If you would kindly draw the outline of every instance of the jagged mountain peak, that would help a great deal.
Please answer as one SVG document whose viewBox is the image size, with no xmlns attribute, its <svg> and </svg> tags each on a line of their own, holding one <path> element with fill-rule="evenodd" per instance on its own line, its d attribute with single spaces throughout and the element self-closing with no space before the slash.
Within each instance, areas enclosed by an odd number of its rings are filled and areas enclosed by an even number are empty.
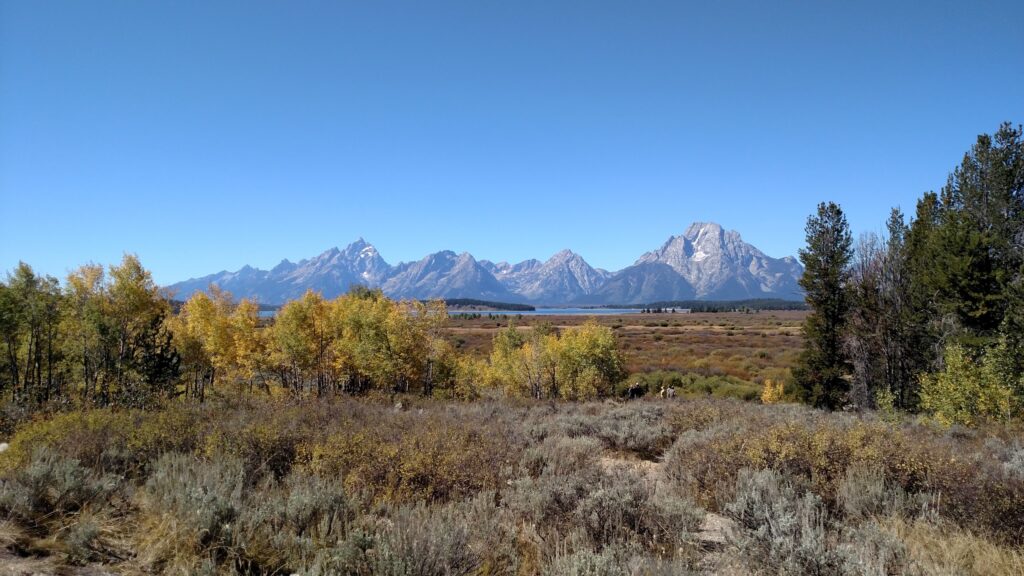
<svg viewBox="0 0 1024 576">
<path fill-rule="evenodd" d="M 367 251 L 371 251 L 376 252 L 376 248 L 360 236 L 359 238 L 347 245 L 343 252 L 349 254 L 353 253 L 358 254 Z"/>
<path fill-rule="evenodd" d="M 537 260 L 528 260 L 509 268 L 499 271 L 498 278 L 516 292 L 529 300 L 537 302 L 571 302 L 594 293 L 606 279 L 607 273 L 594 269 L 579 255 L 567 248 L 556 253 L 543 263 Z"/>
<path fill-rule="evenodd" d="M 431 254 L 416 262 L 402 264 L 395 268 L 392 275 L 382 285 L 384 292 L 392 296 L 402 298 L 430 298 L 437 297 L 460 298 L 474 298 L 507 301 L 518 301 L 522 299 L 500 283 L 488 268 L 480 263 L 468 252 L 457 254 L 449 249 Z"/>
<path fill-rule="evenodd" d="M 271 273 L 274 274 L 284 273 L 292 269 L 297 265 L 286 259 L 282 259 L 275 267 L 270 270 Z"/>
<path fill-rule="evenodd" d="M 346 247 L 342 254 L 345 260 L 352 266 L 361 270 L 361 274 L 365 277 L 370 276 L 377 276 L 388 273 L 391 267 L 386 263 L 379 253 L 375 246 L 367 242 L 360 237 L 357 241 L 352 243 Z"/>
<path fill-rule="evenodd" d="M 545 266 L 566 264 L 567 265 L 577 265 L 581 264 L 589 266 L 583 258 L 583 257 L 569 249 L 563 249 L 550 257 L 547 261 L 543 263 Z"/>
<path fill-rule="evenodd" d="M 666 263 L 695 288 L 697 297 L 719 299 L 737 299 L 769 296 L 798 297 L 800 292 L 796 281 L 803 269 L 794 259 L 775 259 L 767 256 L 755 247 L 743 241 L 739 233 L 733 230 L 725 230 L 721 225 L 711 222 L 693 222 L 682 235 L 670 237 L 660 249 L 644 254 L 636 263 Z"/>
<path fill-rule="evenodd" d="M 450 261 L 456 259 L 457 255 L 454 251 L 448 250 L 444 250 L 429 254 L 419 261 L 412 264 Z"/>
<path fill-rule="evenodd" d="M 342 249 L 334 246 L 317 256 L 294 263 L 285 259 L 267 272 L 247 265 L 234 272 L 226 271 L 170 286 L 181 299 L 214 283 L 238 297 L 254 297 L 265 303 L 281 303 L 298 297 L 310 287 L 330 298 L 347 291 L 354 283 L 383 289 L 386 294 L 400 298 L 458 297 L 508 301 L 527 301 L 541 304 L 602 303 L 642 303 L 686 297 L 713 299 L 732 299 L 756 297 L 800 298 L 801 293 L 797 281 L 803 269 L 794 257 L 772 259 L 742 240 L 738 233 L 713 222 L 693 222 L 682 235 L 672 236 L 657 250 L 642 255 L 632 267 L 613 273 L 591 267 L 582 256 L 569 249 L 560 250 L 545 261 L 530 259 L 514 264 L 475 259 L 470 252 L 439 251 L 412 262 L 388 265 L 374 246 L 361 237 Z"/>
<path fill-rule="evenodd" d="M 705 234 L 720 235 L 724 234 L 724 229 L 720 224 L 713 222 L 693 222 L 686 230 L 683 235 L 685 237 L 691 240 L 693 240 Z"/>
</svg>

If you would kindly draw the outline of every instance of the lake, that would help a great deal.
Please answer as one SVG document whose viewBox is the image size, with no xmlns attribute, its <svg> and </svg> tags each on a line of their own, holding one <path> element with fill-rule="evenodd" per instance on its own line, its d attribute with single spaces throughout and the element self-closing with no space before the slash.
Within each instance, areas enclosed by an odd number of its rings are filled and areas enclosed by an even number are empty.
<svg viewBox="0 0 1024 576">
<path fill-rule="evenodd" d="M 494 316 L 503 315 L 521 315 L 525 316 L 532 315 L 608 315 L 631 314 L 638 313 L 642 310 L 630 308 L 626 309 L 586 308 L 540 308 L 530 311 L 496 310 L 450 310 L 448 315 L 473 314 L 480 314 L 484 316 L 490 315 Z"/>
<path fill-rule="evenodd" d="M 530 311 L 490 310 L 450 310 L 448 315 L 453 316 L 464 314 L 474 314 L 478 313 L 483 316 L 532 315 L 606 315 L 632 314 L 639 313 L 641 309 L 628 308 L 624 309 L 586 308 L 540 308 Z M 264 310 L 259 312 L 259 318 L 273 318 L 277 311 Z"/>
</svg>

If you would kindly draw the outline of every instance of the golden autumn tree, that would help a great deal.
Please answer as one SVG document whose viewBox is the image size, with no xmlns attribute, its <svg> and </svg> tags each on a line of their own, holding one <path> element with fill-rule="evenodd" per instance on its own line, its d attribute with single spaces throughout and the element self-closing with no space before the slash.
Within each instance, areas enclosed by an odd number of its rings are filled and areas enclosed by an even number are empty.
<svg viewBox="0 0 1024 576">
<path fill-rule="evenodd" d="M 239 378 L 248 384 L 251 392 L 253 383 L 259 382 L 265 391 L 269 393 L 269 385 L 267 375 L 270 368 L 270 362 L 268 358 L 270 347 L 268 331 L 261 326 L 259 314 L 259 307 L 256 302 L 248 299 L 242 299 L 235 308 L 229 319 L 233 338 L 235 369 Z"/>
<path fill-rule="evenodd" d="M 178 376 L 180 359 L 174 346 L 166 322 L 171 313 L 170 305 L 136 255 L 126 254 L 120 265 L 109 267 L 108 305 L 106 309 L 111 341 L 111 377 L 104 382 L 100 392 L 103 401 L 132 405 L 143 405 L 158 397 L 172 394 Z"/>
<path fill-rule="evenodd" d="M 589 320 L 585 325 L 567 329 L 560 334 L 543 325 L 535 328 L 528 339 L 511 327 L 496 335 L 490 359 L 491 383 L 504 387 L 507 393 L 536 398 L 549 398 L 582 399 L 611 394 L 614 384 L 626 376 L 615 344 L 614 333 L 609 329 Z"/>
<path fill-rule="evenodd" d="M 526 360 L 534 354 L 532 349 L 525 352 L 521 349 L 527 344 L 525 336 L 510 323 L 507 327 L 496 334 L 493 340 L 488 379 L 491 385 L 503 388 L 509 395 L 529 397 L 540 397 L 539 381 L 530 378 L 530 373 Z"/>
<path fill-rule="evenodd" d="M 615 384 L 626 376 L 622 362 L 616 347 L 614 333 L 610 328 L 601 326 L 595 321 L 589 320 L 585 324 L 565 330 L 558 339 L 558 348 L 554 355 L 556 359 L 558 376 L 558 393 L 563 399 L 582 399 L 611 394 Z"/>
<path fill-rule="evenodd" d="M 234 365 L 235 353 L 229 318 L 233 306 L 230 294 L 214 286 L 210 286 L 210 293 L 196 292 L 184 304 L 176 317 L 169 323 L 185 374 L 185 395 L 201 401 L 205 399 L 207 388 L 213 386 L 219 374 L 222 379 Z"/>
<path fill-rule="evenodd" d="M 525 341 L 522 333 L 517 330 L 513 324 L 509 323 L 505 328 L 497 332 L 493 337 L 490 357 L 491 377 L 493 385 L 504 385 L 509 372 L 511 371 L 512 355 Z"/>
<path fill-rule="evenodd" d="M 280 309 L 275 319 L 273 333 L 277 369 L 283 386 L 299 395 L 307 387 L 314 386 L 318 394 L 323 394 L 332 382 L 333 368 L 330 361 L 330 340 L 327 303 L 319 293 L 309 290 L 300 298 L 290 302 Z"/>
</svg>

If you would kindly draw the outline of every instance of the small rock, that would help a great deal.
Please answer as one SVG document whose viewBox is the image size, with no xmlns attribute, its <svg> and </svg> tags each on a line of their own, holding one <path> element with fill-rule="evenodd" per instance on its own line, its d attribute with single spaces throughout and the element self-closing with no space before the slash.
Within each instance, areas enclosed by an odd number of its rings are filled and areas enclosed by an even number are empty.
<svg viewBox="0 0 1024 576">
<path fill-rule="evenodd" d="M 735 523 L 730 519 L 714 513 L 707 513 L 697 534 L 697 538 L 703 547 L 710 549 L 720 549 L 726 544 L 728 532 L 734 529 Z"/>
</svg>

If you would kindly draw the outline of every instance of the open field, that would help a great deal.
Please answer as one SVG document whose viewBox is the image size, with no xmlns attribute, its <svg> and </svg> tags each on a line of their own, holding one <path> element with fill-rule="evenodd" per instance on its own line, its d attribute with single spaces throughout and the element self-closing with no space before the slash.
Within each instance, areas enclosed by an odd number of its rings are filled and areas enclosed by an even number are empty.
<svg viewBox="0 0 1024 576">
<path fill-rule="evenodd" d="M 203 405 L 178 403 L 159 411 L 97 410 L 64 414 L 23 425 L 0 458 L 0 564 L 4 574 L 270 574 L 429 575 L 910 574 L 1019 574 L 1024 568 L 1024 452 L 1018 427 L 947 431 L 911 422 L 885 422 L 872 416 L 822 412 L 795 405 L 767 406 L 727 399 L 617 401 L 562 403 L 492 399 L 467 403 L 372 395 L 292 402 L 215 399 Z"/>
<path fill-rule="evenodd" d="M 0 452 L 0 574 L 126 574 L 425 576 L 619 576 L 707 574 L 861 575 L 1021 574 L 1024 570 L 1024 433 L 1019 420 L 970 428 L 938 426 L 933 420 L 902 414 L 824 412 L 797 404 L 759 404 L 763 380 L 786 381 L 800 351 L 801 312 L 600 315 L 593 320 L 612 329 L 631 375 L 601 401 L 526 400 L 499 386 L 483 386 L 472 402 L 371 390 L 350 394 L 263 394 L 242 387 L 211 387 L 204 402 L 172 400 L 142 408 L 86 408 L 70 411 L 53 410 L 11 419 L 8 450 Z M 526 331 L 544 322 L 565 332 L 590 320 L 584 316 L 486 316 L 453 319 L 441 335 L 459 350 L 480 359 L 489 357 L 494 336 L 511 321 Z M 626 402 L 624 387 L 639 381 L 648 395 Z M 675 385 L 680 398 L 662 399 L 651 393 Z"/>
<path fill-rule="evenodd" d="M 591 319 L 614 329 L 618 345 L 623 354 L 627 370 L 634 374 L 658 371 L 675 371 L 703 376 L 730 376 L 759 386 L 764 378 L 785 379 L 794 365 L 802 345 L 800 326 L 807 313 L 800 311 L 764 311 L 757 313 L 678 313 L 581 316 L 488 316 L 472 319 L 453 317 L 449 330 L 451 339 L 461 349 L 479 356 L 489 355 L 494 334 L 510 322 L 523 329 L 543 322 L 559 327 L 578 325 Z"/>
</svg>

